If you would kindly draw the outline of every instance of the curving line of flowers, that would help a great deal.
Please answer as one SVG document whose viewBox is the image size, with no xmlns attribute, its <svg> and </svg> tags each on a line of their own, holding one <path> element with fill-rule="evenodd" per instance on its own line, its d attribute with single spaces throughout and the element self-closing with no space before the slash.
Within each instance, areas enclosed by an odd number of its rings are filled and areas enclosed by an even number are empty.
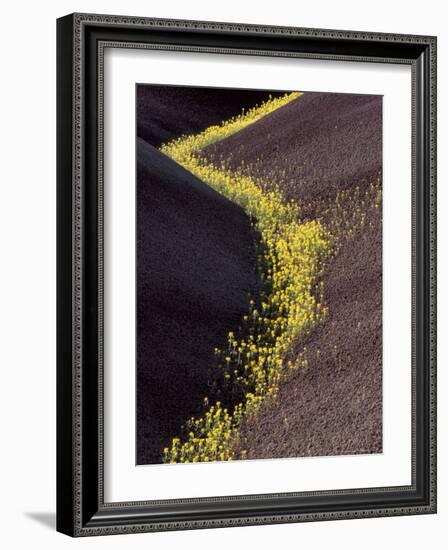
<svg viewBox="0 0 448 550">
<path fill-rule="evenodd" d="M 320 280 L 326 260 L 332 252 L 333 235 L 317 220 L 300 223 L 300 206 L 292 201 L 286 203 L 279 189 L 264 191 L 258 183 L 246 175 L 213 165 L 197 154 L 207 145 L 229 136 L 303 94 L 293 93 L 269 101 L 219 126 L 214 126 L 197 135 L 184 137 L 162 146 L 160 150 L 211 187 L 244 208 L 260 237 L 258 252 L 258 265 L 262 284 L 260 300 L 249 300 L 249 308 L 237 332 L 228 332 L 226 349 L 214 349 L 223 371 L 225 388 L 222 395 L 233 395 L 234 406 L 226 407 L 219 401 L 210 403 L 208 397 L 204 399 L 205 413 L 201 416 L 192 418 L 186 423 L 184 436 L 172 438 L 170 447 L 164 450 L 164 461 L 168 463 L 231 460 L 235 457 L 234 449 L 238 438 L 238 428 L 243 419 L 256 413 L 265 399 L 276 395 L 280 379 L 285 369 L 294 365 L 285 358 L 290 345 L 296 338 L 307 334 L 327 317 L 328 310 L 323 304 L 323 288 Z"/>
</svg>

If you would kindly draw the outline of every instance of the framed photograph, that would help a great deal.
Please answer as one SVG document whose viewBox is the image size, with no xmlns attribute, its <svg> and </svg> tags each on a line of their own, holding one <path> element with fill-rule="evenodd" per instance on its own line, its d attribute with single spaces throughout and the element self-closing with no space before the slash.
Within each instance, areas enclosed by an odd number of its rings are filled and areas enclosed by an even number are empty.
<svg viewBox="0 0 448 550">
<path fill-rule="evenodd" d="M 436 509 L 436 37 L 431 37 L 84 14 L 73 14 L 57 20 L 58 266 L 57 530 L 78 536 L 433 513 Z"/>
</svg>

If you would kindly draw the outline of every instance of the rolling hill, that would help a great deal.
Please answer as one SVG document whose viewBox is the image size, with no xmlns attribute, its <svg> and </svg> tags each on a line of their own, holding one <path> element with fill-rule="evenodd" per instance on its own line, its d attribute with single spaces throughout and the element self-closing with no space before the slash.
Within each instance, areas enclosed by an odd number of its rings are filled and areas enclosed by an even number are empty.
<svg viewBox="0 0 448 550">
<path fill-rule="evenodd" d="M 248 294 L 257 295 L 258 281 L 254 243 L 257 237 L 247 216 L 241 208 L 214 191 L 142 139 L 137 140 L 137 296 L 137 404 L 138 464 L 160 462 L 163 449 L 178 432 L 183 423 L 201 408 L 204 396 L 210 396 L 210 386 L 221 374 L 214 363 L 214 347 L 226 344 L 227 331 L 238 326 L 248 307 Z"/>
</svg>

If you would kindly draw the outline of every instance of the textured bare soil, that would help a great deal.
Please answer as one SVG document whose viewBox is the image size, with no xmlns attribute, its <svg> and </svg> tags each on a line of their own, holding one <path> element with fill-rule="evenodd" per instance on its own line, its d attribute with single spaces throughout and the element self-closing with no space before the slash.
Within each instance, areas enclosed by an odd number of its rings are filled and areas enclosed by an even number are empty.
<svg viewBox="0 0 448 550">
<path fill-rule="evenodd" d="M 305 372 L 295 371 L 283 380 L 277 400 L 266 404 L 257 417 L 243 425 L 239 450 L 246 449 L 250 458 L 375 453 L 382 452 L 382 234 L 381 211 L 373 208 L 368 211 L 365 226 L 361 233 L 344 243 L 338 256 L 330 263 L 324 279 L 326 301 L 330 314 L 324 326 L 317 329 L 307 341 L 297 341 L 291 355 L 295 356 L 306 345 L 310 364 Z M 274 112 L 238 133 L 208 148 L 205 155 L 216 161 L 223 159 L 234 169 L 242 168 L 250 174 L 279 182 L 287 197 L 303 202 L 308 216 L 312 218 L 332 204 L 338 190 L 359 187 L 362 191 L 372 181 L 381 176 L 382 156 L 382 103 L 380 97 L 331 94 L 306 94 L 301 98 Z"/>
</svg>

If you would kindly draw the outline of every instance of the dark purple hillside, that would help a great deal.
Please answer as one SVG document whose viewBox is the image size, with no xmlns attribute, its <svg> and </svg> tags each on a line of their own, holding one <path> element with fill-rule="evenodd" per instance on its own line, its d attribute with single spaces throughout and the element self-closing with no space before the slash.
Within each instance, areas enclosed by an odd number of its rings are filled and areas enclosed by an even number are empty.
<svg viewBox="0 0 448 550">
<path fill-rule="evenodd" d="M 258 282 L 254 244 L 256 237 L 248 217 L 240 207 L 224 198 L 143 140 L 137 139 L 137 146 L 137 438 L 137 464 L 161 462 L 163 450 L 180 431 L 182 424 L 201 409 L 204 396 L 210 396 L 209 384 L 218 378 L 220 372 L 214 362 L 214 348 L 226 345 L 228 331 L 237 329 L 242 317 L 247 312 L 249 292 L 257 297 Z"/>
</svg>

